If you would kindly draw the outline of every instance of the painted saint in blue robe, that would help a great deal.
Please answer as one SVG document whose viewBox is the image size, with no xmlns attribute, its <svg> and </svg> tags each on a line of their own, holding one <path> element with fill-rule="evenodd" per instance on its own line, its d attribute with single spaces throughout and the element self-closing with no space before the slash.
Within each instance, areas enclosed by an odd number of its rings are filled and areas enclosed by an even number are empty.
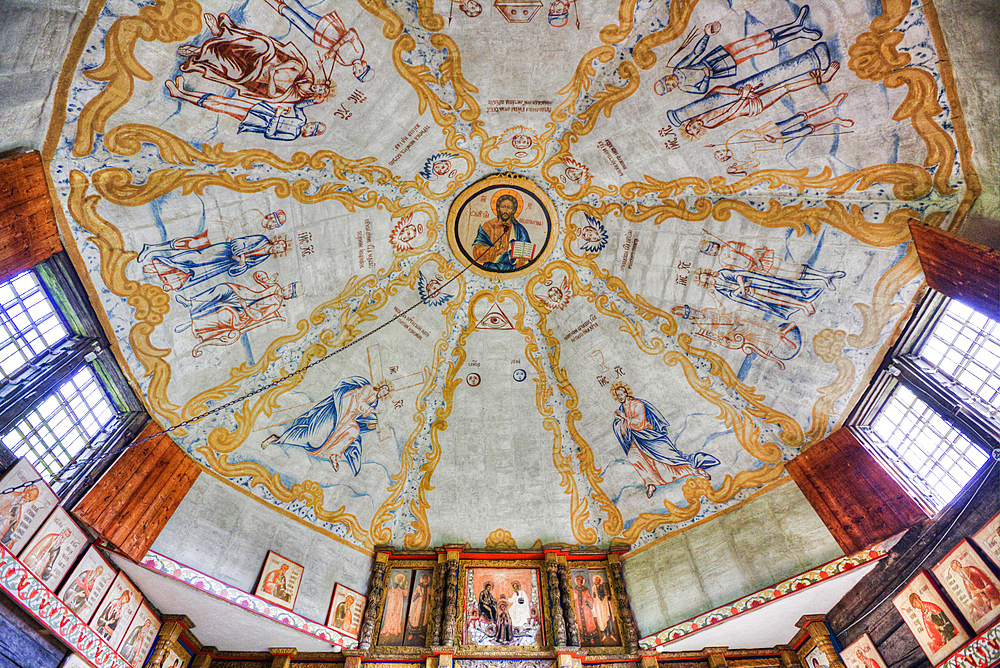
<svg viewBox="0 0 1000 668">
<path fill-rule="evenodd" d="M 620 403 L 619 409 L 614 412 L 613 430 L 625 454 L 644 482 L 647 496 L 651 497 L 656 487 L 669 484 L 684 477 L 695 476 L 710 479 L 706 469 L 719 465 L 719 460 L 711 454 L 700 452 L 689 455 L 680 452 L 670 437 L 668 429 L 669 423 L 660 412 L 647 401 L 633 397 L 630 388 L 623 383 L 615 383 L 612 387 L 612 394 Z"/>
<path fill-rule="evenodd" d="M 488 249 L 493 249 L 493 252 L 485 251 L 476 256 L 481 266 L 485 269 L 501 272 L 513 271 L 526 262 L 519 262 L 512 255 L 512 242 L 519 242 L 530 243 L 530 237 L 525 227 L 518 222 L 513 221 L 512 226 L 500 234 L 497 239 L 492 239 L 484 226 L 480 226 L 473 244 L 474 252 L 479 246 Z M 512 228 L 514 239 L 510 240 L 510 232 Z"/>
<path fill-rule="evenodd" d="M 359 473 L 361 460 L 362 434 L 374 430 L 378 424 L 375 412 L 379 399 L 387 395 L 387 387 L 374 388 L 365 377 L 355 376 L 342 381 L 334 388 L 333 392 L 291 423 L 281 435 L 270 435 L 262 444 L 262 449 L 272 444 L 305 448 L 311 455 L 329 459 L 335 471 L 339 470 L 340 459 L 347 459 L 355 476 Z"/>
<path fill-rule="evenodd" d="M 282 255 L 286 250 L 286 243 L 283 237 L 272 240 L 263 235 L 255 234 L 209 245 L 205 236 L 179 238 L 158 244 L 145 244 L 137 259 L 143 263 L 143 272 L 158 276 L 166 291 L 185 290 L 193 286 L 221 275 L 228 279 L 239 276 L 268 260 L 273 255 Z"/>
<path fill-rule="evenodd" d="M 794 313 L 801 310 L 807 315 L 814 315 L 815 308 L 812 302 L 824 291 L 823 287 L 807 280 L 774 276 L 743 270 L 722 269 L 707 278 L 714 287 L 716 292 L 735 302 L 775 316 L 783 320 L 789 320 Z"/>
</svg>

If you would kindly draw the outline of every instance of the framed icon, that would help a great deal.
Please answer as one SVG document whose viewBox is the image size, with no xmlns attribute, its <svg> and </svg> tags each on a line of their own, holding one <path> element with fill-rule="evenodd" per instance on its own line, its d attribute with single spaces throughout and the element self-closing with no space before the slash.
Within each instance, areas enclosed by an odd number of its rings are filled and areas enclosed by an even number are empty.
<svg viewBox="0 0 1000 668">
<path fill-rule="evenodd" d="M 27 460 L 22 457 L 0 480 L 0 543 L 16 556 L 23 548 L 57 505 L 60 500 Z"/>
<path fill-rule="evenodd" d="M 469 645 L 528 647 L 542 646 L 545 642 L 539 569 L 535 568 L 503 567 L 467 567 L 464 572 L 465 580 L 465 593 L 463 627 L 463 643 Z"/>
<path fill-rule="evenodd" d="M 978 531 L 972 536 L 973 540 L 982 550 L 996 565 L 1000 566 L 1000 513 L 994 516 Z"/>
<path fill-rule="evenodd" d="M 88 539 L 86 534 L 62 507 L 56 507 L 23 551 L 19 559 L 29 570 L 39 577 L 43 584 L 51 590 L 55 591 L 79 555 L 87 547 Z"/>
<path fill-rule="evenodd" d="M 92 544 L 65 581 L 57 596 L 85 623 L 89 623 L 96 608 L 102 600 L 115 579 L 116 571 L 97 549 Z"/>
<path fill-rule="evenodd" d="M 569 574 L 572 605 L 577 622 L 581 647 L 615 647 L 623 645 L 617 617 L 617 605 L 613 596 L 606 567 L 595 568 L 572 568 Z"/>
<path fill-rule="evenodd" d="M 142 601 L 142 595 L 124 573 L 119 571 L 89 625 L 112 647 L 116 649 L 121 642 L 132 620 Z"/>
<path fill-rule="evenodd" d="M 265 600 L 288 610 L 293 609 L 305 567 L 269 550 L 256 587 L 253 594 Z"/>
<path fill-rule="evenodd" d="M 143 665 L 152 647 L 161 626 L 160 621 L 145 601 L 140 606 L 132 620 L 117 651 L 119 655 L 133 667 L 138 668 Z"/>
<path fill-rule="evenodd" d="M 846 668 L 887 668 L 887 665 L 877 650 L 869 635 L 865 633 L 858 639 L 846 647 L 841 653 L 842 658 Z"/>
<path fill-rule="evenodd" d="M 426 644 L 427 625 L 429 620 L 433 570 L 429 568 L 405 568 L 395 567 L 389 571 L 379 636 L 379 644 L 401 646 L 422 646 Z"/>
<path fill-rule="evenodd" d="M 456 256 L 474 272 L 489 278 L 509 278 L 527 273 L 548 257 L 555 244 L 559 226 L 555 208 L 545 191 L 526 178 L 493 175 L 485 178 L 471 185 L 458 195 L 449 210 L 447 226 L 449 243 Z"/>
<path fill-rule="evenodd" d="M 893 604 L 931 663 L 936 665 L 965 643 L 970 637 L 961 624 L 958 617 L 938 591 L 927 572 L 921 572 L 900 591 L 893 600 Z"/>
<path fill-rule="evenodd" d="M 931 569 L 935 577 L 949 597 L 972 627 L 977 632 L 989 625 L 1000 616 L 1000 581 L 993 573 L 968 540 L 963 539 L 936 565 Z"/>
<path fill-rule="evenodd" d="M 814 646 L 806 655 L 804 658 L 804 665 L 808 668 L 830 668 L 829 662 L 825 653 L 820 647 Z"/>
<path fill-rule="evenodd" d="M 362 616 L 366 600 L 365 596 L 337 582 L 335 586 L 327 618 L 326 625 L 337 630 L 350 638 L 357 639 Z"/>
</svg>

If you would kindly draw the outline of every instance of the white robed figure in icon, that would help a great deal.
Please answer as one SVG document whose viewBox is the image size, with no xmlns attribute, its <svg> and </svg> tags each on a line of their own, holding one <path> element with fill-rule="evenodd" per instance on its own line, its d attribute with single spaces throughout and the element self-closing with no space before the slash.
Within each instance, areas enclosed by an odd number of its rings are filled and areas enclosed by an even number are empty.
<svg viewBox="0 0 1000 668">
<path fill-rule="evenodd" d="M 367 378 L 356 376 L 341 381 L 329 396 L 321 401 L 291 423 L 281 435 L 271 435 L 261 443 L 263 449 L 273 444 L 305 448 L 313 456 L 329 459 L 335 471 L 339 471 L 339 463 L 343 458 L 349 463 L 355 476 L 360 472 L 362 434 L 376 429 L 378 419 L 375 413 L 379 399 L 388 395 L 389 385 L 382 384 L 375 388 Z"/>
</svg>

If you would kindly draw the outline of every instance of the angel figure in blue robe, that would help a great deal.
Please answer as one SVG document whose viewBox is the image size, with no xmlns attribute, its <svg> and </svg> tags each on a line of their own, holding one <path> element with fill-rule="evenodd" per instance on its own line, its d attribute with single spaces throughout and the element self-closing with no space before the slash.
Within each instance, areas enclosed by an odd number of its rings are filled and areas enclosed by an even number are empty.
<svg viewBox="0 0 1000 668">
<path fill-rule="evenodd" d="M 377 425 L 377 417 L 375 413 L 379 399 L 388 395 L 389 387 L 386 383 L 375 387 L 364 377 L 356 376 L 347 378 L 339 383 L 328 397 L 322 400 L 292 422 L 281 435 L 272 434 L 262 442 L 261 447 L 265 448 L 272 444 L 305 448 L 312 456 L 329 459 L 335 471 L 339 471 L 340 460 L 347 460 L 355 476 L 359 473 L 361 460 L 362 434 L 374 430 Z"/>
<path fill-rule="evenodd" d="M 720 295 L 732 301 L 787 321 L 797 312 L 801 311 L 807 316 L 815 315 L 816 309 L 812 302 L 823 293 L 824 287 L 806 279 L 787 278 L 743 270 L 724 269 L 716 271 L 701 269 L 696 271 L 695 279 L 697 284 L 706 289 L 712 289 Z"/>
<path fill-rule="evenodd" d="M 619 409 L 614 412 L 613 430 L 628 459 L 644 482 L 647 498 L 651 498 L 658 486 L 667 485 L 679 479 L 692 476 L 712 479 L 706 470 L 720 464 L 719 460 L 710 454 L 702 452 L 686 455 L 679 451 L 669 435 L 668 430 L 669 423 L 659 411 L 648 402 L 634 397 L 629 386 L 621 382 L 612 384 L 611 393 L 620 404 Z"/>
</svg>

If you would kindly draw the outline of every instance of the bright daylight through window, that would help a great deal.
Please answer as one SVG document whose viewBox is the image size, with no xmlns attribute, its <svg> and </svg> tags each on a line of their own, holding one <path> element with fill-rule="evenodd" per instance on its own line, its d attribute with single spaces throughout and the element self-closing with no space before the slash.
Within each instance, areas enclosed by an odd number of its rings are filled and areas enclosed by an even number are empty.
<svg viewBox="0 0 1000 668">
<path fill-rule="evenodd" d="M 145 421 L 145 415 L 110 353 L 108 346 L 65 257 L 59 255 L 0 284 L 0 421 L 0 457 L 6 460 L 25 457 L 61 496 L 84 489 L 107 467 L 103 455 L 132 438 Z"/>
<path fill-rule="evenodd" d="M 867 443 L 892 472 L 933 510 L 939 510 L 949 503 L 988 460 L 1000 434 L 1000 324 L 964 305 L 932 293 L 919 307 L 855 412 L 854 425 Z"/>
</svg>

